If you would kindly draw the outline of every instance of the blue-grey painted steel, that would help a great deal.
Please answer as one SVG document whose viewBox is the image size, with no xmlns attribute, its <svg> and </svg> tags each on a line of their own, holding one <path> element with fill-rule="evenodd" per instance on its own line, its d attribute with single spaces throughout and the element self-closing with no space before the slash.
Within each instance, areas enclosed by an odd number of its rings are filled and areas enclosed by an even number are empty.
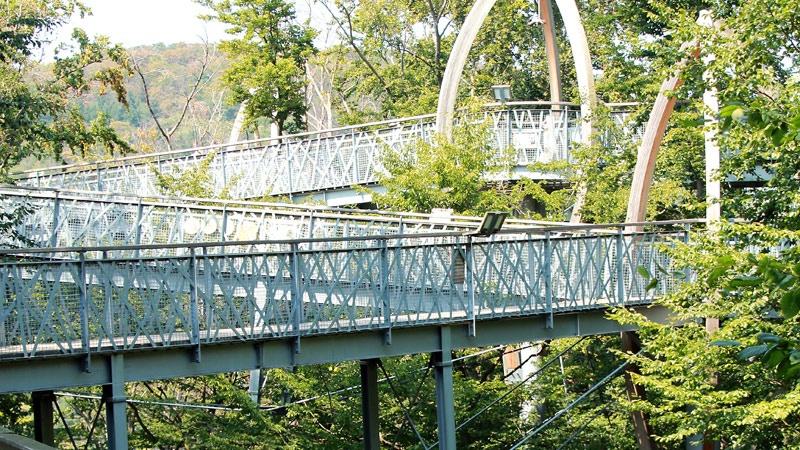
<svg viewBox="0 0 800 450">
<path fill-rule="evenodd" d="M 121 354 L 111 354 L 108 359 L 108 372 L 110 375 L 110 383 L 103 385 L 103 400 L 106 406 L 106 418 L 108 442 L 108 450 L 128 450 L 128 430 L 126 410 L 126 396 L 124 388 L 125 377 L 124 370 L 124 356 Z"/>
<path fill-rule="evenodd" d="M 10 211 L 25 204 L 35 210 L 17 226 L 17 232 L 40 247 L 82 247 L 188 243 L 269 239 L 324 238 L 397 234 L 401 232 L 409 234 L 437 231 L 467 231 L 475 229 L 481 221 L 479 217 L 403 213 L 318 207 L 297 207 L 290 205 L 252 202 L 242 205 L 229 202 L 195 199 L 144 199 L 139 197 L 81 192 L 40 191 L 21 188 L 0 187 L 0 208 Z M 134 249 L 132 254 L 118 249 L 110 249 L 108 254 L 115 257 L 160 255 L 164 252 Z M 532 227 L 542 222 L 518 220 L 509 220 L 507 227 Z"/>
<path fill-rule="evenodd" d="M 261 368 L 283 368 L 295 365 L 327 364 L 371 358 L 389 358 L 403 355 L 435 352 L 440 350 L 440 330 L 438 325 L 422 323 L 416 326 L 400 328 L 393 331 L 392 344 L 386 344 L 383 330 L 363 330 L 344 333 L 318 334 L 304 337 L 302 354 L 294 354 L 294 340 L 290 337 L 264 339 L 257 341 L 235 340 L 222 345 L 208 345 L 203 348 L 203 359 L 199 362 L 192 362 L 190 349 L 185 346 L 155 347 L 148 351 L 125 352 L 125 382 L 142 381 L 204 375 Z M 608 319 L 605 307 L 555 314 L 553 328 L 547 327 L 544 314 L 483 319 L 477 321 L 478 333 L 470 335 L 467 322 L 450 322 L 452 348 L 483 347 L 567 337 L 617 333 L 634 329 L 632 325 L 623 325 Z M 109 353 L 94 353 L 92 373 L 81 370 L 81 357 L 77 355 L 66 355 L 56 358 L 37 358 L 0 361 L 0 393 L 27 392 L 50 389 L 64 389 L 79 386 L 91 386 L 111 384 Z M 633 306 L 632 309 L 655 321 L 662 323 L 668 321 L 669 311 L 659 306 Z"/>
<path fill-rule="evenodd" d="M 94 259 L 82 255 L 99 253 L 99 249 L 31 250 L 19 260 L 0 262 L 0 359 L 36 359 L 78 354 L 88 359 L 91 354 L 182 346 L 199 349 L 211 344 L 292 337 L 296 340 L 312 335 L 454 323 L 495 318 L 557 313 L 614 306 L 644 304 L 673 289 L 678 280 L 667 275 L 655 289 L 648 290 L 637 266 L 658 274 L 657 266 L 670 267 L 669 257 L 659 247 L 682 237 L 682 230 L 623 234 L 621 240 L 613 230 L 577 232 L 542 237 L 510 230 L 485 240 L 449 233 L 348 238 L 346 249 L 324 244 L 338 240 L 302 240 L 159 247 L 170 256 L 130 258 Z M 455 256 L 464 253 L 469 244 L 471 283 L 468 289 L 454 274 Z M 53 259 L 31 258 L 39 253 Z M 624 252 L 616 250 L 621 241 Z M 3 251 L 7 258 L 15 253 Z"/>
<path fill-rule="evenodd" d="M 217 190 L 227 189 L 234 198 L 257 198 L 266 194 L 295 196 L 349 189 L 355 185 L 365 186 L 374 185 L 383 169 L 381 155 L 385 148 L 399 149 L 419 139 L 430 140 L 434 133 L 433 115 L 416 117 L 256 141 L 121 158 L 114 160 L 42 169 L 17 174 L 17 183 L 28 186 L 53 187 L 147 195 L 157 194 L 153 162 L 162 171 L 172 172 L 190 168 L 207 157 L 211 157 L 210 170 Z M 508 109 L 489 108 L 481 116 L 491 127 L 493 144 L 499 151 L 513 146 L 516 158 L 516 168 L 525 171 L 531 163 L 569 159 L 572 143 L 580 140 L 580 112 L 564 104 L 566 110 L 554 114 L 549 103 L 508 104 Z M 530 174 L 540 178 L 558 178 L 551 174 Z M 358 196 L 354 191 L 346 201 L 354 201 Z M 622 120 L 624 113 L 614 115 Z"/>
<path fill-rule="evenodd" d="M 432 358 L 436 388 L 436 402 L 439 448 L 441 450 L 456 450 L 455 412 L 453 386 L 451 331 L 449 327 L 440 327 L 440 345 L 441 351 L 432 353 Z"/>
</svg>

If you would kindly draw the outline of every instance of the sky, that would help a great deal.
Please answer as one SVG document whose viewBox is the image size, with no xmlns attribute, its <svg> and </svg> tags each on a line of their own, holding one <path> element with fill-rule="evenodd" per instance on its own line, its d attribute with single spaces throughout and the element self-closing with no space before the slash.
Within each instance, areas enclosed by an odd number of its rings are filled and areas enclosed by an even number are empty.
<svg viewBox="0 0 800 450">
<path fill-rule="evenodd" d="M 161 43 L 170 44 L 179 42 L 198 43 L 207 35 L 209 42 L 218 42 L 226 37 L 225 26 L 219 23 L 205 21 L 197 17 L 209 10 L 190 0 L 82 0 L 92 11 L 92 15 L 83 18 L 73 17 L 70 22 L 59 31 L 51 50 L 60 42 L 67 40 L 73 28 L 79 27 L 87 31 L 90 36 L 103 35 L 107 36 L 115 43 L 120 43 L 127 48 L 142 45 Z M 320 7 L 314 8 L 309 0 L 295 0 L 295 8 L 299 20 L 304 21 L 311 16 L 311 25 L 318 29 L 326 27 L 327 19 L 321 15 Z M 325 43 L 317 42 L 319 46 Z"/>
</svg>

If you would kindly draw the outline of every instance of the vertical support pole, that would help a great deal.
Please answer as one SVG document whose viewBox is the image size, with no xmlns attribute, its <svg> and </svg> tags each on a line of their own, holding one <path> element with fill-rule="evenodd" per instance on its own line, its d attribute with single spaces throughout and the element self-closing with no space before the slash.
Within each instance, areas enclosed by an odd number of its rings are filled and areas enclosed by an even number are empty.
<svg viewBox="0 0 800 450">
<path fill-rule="evenodd" d="M 108 438 L 108 450 L 124 450 L 128 449 L 128 432 L 126 410 L 126 396 L 124 386 L 124 359 L 122 354 L 112 354 L 109 358 L 109 370 L 111 384 L 103 385 L 103 400 L 106 406 L 106 418 Z"/>
<path fill-rule="evenodd" d="M 53 404 L 56 400 L 53 391 L 34 391 L 31 396 L 34 421 L 34 439 L 39 442 L 49 446 L 54 446 L 54 411 Z"/>
<path fill-rule="evenodd" d="M 380 448 L 379 427 L 379 405 L 377 376 L 378 368 L 378 359 L 370 359 L 360 361 L 360 369 L 362 401 L 363 433 L 364 433 L 363 442 L 365 450 L 377 450 Z"/>
<path fill-rule="evenodd" d="M 60 192 L 56 190 L 54 199 L 53 214 L 52 227 L 49 245 L 52 249 L 58 246 L 58 233 L 60 210 L 60 204 L 61 200 L 59 196 Z"/>
<path fill-rule="evenodd" d="M 624 255 L 624 242 L 623 229 L 621 226 L 618 230 L 616 237 L 616 251 L 615 266 L 617 282 L 616 286 L 617 306 L 624 305 L 625 296 L 624 269 L 623 261 Z"/>
<path fill-rule="evenodd" d="M 79 266 L 78 270 L 79 286 L 79 313 L 81 325 L 81 340 L 83 349 L 85 353 L 82 364 L 82 370 L 89 373 L 91 369 L 91 349 L 89 331 L 89 315 L 90 315 L 87 291 L 87 286 L 85 264 L 85 255 L 82 251 L 79 255 Z"/>
<path fill-rule="evenodd" d="M 192 346 L 193 344 L 192 359 L 193 362 L 200 362 L 201 355 L 200 352 L 200 336 L 198 296 L 197 271 L 197 267 L 195 248 L 190 246 L 189 274 L 190 278 L 190 285 L 189 289 L 190 303 L 191 338 Z"/>
<path fill-rule="evenodd" d="M 543 261 L 543 266 L 545 289 L 545 310 L 547 315 L 546 318 L 546 328 L 553 328 L 552 281 L 552 257 L 553 253 L 552 248 L 551 235 L 550 231 L 545 231 L 545 239 Z"/>
<path fill-rule="evenodd" d="M 436 399 L 439 445 L 439 450 L 456 450 L 456 444 L 454 400 L 453 391 L 452 358 L 450 329 L 446 327 L 440 327 L 440 351 L 432 354 L 436 387 Z"/>
<path fill-rule="evenodd" d="M 545 47 L 545 51 L 548 63 L 548 67 L 550 98 L 551 102 L 561 102 L 562 97 L 561 86 L 561 75 L 558 44 L 556 38 L 555 23 L 553 19 L 551 0 L 539 0 L 538 3 L 539 16 L 542 22 Z M 553 110 L 558 110 L 560 106 L 553 105 Z"/>
<path fill-rule="evenodd" d="M 470 322 L 469 325 L 468 335 L 472 337 L 476 336 L 476 322 L 475 311 L 476 307 L 475 298 L 475 289 L 473 279 L 473 269 L 474 263 L 473 242 L 472 237 L 468 235 L 465 253 L 465 281 L 467 292 L 467 317 Z"/>
<path fill-rule="evenodd" d="M 650 438 L 650 432 L 647 415 L 642 411 L 632 411 L 631 414 L 637 441 L 640 450 L 652 450 L 654 447 Z M 638 366 L 631 364 L 625 369 L 624 376 L 629 400 L 644 399 L 645 397 L 644 387 L 634 383 L 631 374 L 640 374 Z M 638 353 L 641 349 L 640 343 L 636 332 L 621 332 L 622 348 L 624 352 L 633 354 Z"/>
</svg>

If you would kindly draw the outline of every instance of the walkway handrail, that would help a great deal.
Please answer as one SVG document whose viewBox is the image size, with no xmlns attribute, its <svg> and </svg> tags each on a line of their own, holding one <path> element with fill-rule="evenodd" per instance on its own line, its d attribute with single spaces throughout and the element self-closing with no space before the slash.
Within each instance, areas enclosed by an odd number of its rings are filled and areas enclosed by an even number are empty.
<svg viewBox="0 0 800 450">
<path fill-rule="evenodd" d="M 215 144 L 204 146 L 120 157 L 112 159 L 67 164 L 27 170 L 12 174 L 13 178 L 20 179 L 33 178 L 44 175 L 104 167 L 115 167 L 131 161 L 158 159 L 165 157 L 166 160 L 192 154 L 203 155 L 215 150 L 225 153 L 235 151 L 241 147 L 256 147 L 265 146 L 275 142 L 284 143 L 288 140 L 298 140 L 317 136 L 343 134 L 357 130 L 423 120 L 434 119 L 434 113 L 391 119 L 341 127 L 283 135 L 276 137 L 271 137 L 239 141 L 232 144 Z M 487 103 L 484 108 L 513 108 L 533 106 L 563 106 L 568 108 L 579 107 L 579 104 L 567 102 L 533 101 L 517 101 L 504 103 Z M 634 102 L 628 103 L 611 103 L 605 104 L 611 108 L 628 108 L 639 104 Z"/>
<path fill-rule="evenodd" d="M 268 202 L 245 200 L 226 200 L 210 198 L 157 195 L 141 196 L 100 191 L 91 191 L 42 187 L 0 185 L 0 195 L 13 195 L 32 198 L 58 198 L 62 200 L 75 200 L 111 204 L 138 205 L 148 205 L 168 207 L 188 207 L 195 210 L 213 210 L 225 207 L 231 210 L 261 212 L 265 210 L 281 214 L 313 213 L 319 217 L 346 215 L 351 218 L 381 221 L 409 220 L 408 224 L 420 221 L 442 223 L 479 222 L 482 217 L 453 214 L 440 216 L 430 213 L 420 213 L 385 210 L 332 207 L 323 205 Z M 562 223 L 550 221 L 511 218 L 506 221 L 507 225 L 522 226 L 539 225 L 548 226 Z"/>
<path fill-rule="evenodd" d="M 446 231 L 410 234 L 359 236 L 328 238 L 305 238 L 277 240 L 228 241 L 170 244 L 151 244 L 116 246 L 36 248 L 6 249 L 0 249 L 0 255 L 45 254 L 102 252 L 115 251 L 184 249 L 194 250 L 204 248 L 245 247 L 263 245 L 292 245 L 347 242 L 380 241 L 400 241 L 404 239 L 442 238 L 465 237 L 465 233 L 461 232 Z M 604 230 L 624 230 L 628 227 L 643 226 L 661 227 L 705 223 L 705 219 L 676 220 L 626 223 L 594 224 L 562 225 L 536 228 L 520 228 L 499 230 L 494 236 L 523 235 L 529 236 L 534 235 L 543 239 L 558 239 L 558 236 L 549 236 L 553 233 Z M 623 231 L 623 236 L 633 236 L 653 233 L 637 231 Z M 356 250 L 352 249 L 335 249 L 331 251 L 341 251 Z M 138 259 L 158 259 L 159 257 L 147 257 Z M 483 238 L 490 242 L 491 237 Z"/>
</svg>

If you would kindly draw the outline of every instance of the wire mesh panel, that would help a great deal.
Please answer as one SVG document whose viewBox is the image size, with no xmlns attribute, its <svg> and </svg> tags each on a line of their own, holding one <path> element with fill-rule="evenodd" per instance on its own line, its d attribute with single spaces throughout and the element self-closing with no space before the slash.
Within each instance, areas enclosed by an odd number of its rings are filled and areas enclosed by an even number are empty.
<svg viewBox="0 0 800 450">
<path fill-rule="evenodd" d="M 223 145 L 124 158 L 119 160 L 52 168 L 18 175 L 18 183 L 25 186 L 54 187 L 146 195 L 158 195 L 155 172 L 176 173 L 190 169 L 208 158 L 209 170 L 217 190 L 227 189 L 234 198 L 253 198 L 268 195 L 283 195 L 318 192 L 374 183 L 382 172 L 381 153 L 386 149 L 398 150 L 420 139 L 430 141 L 434 134 L 434 121 L 431 115 L 388 122 L 231 145 Z M 514 147 L 517 167 L 524 168 L 533 163 L 568 159 L 572 143 L 580 141 L 580 112 L 563 104 L 555 109 L 541 106 L 519 105 L 504 109 L 487 109 L 476 118 L 490 122 L 492 143 L 499 151 Z M 625 116 L 624 112 L 614 113 L 615 121 Z"/>
<path fill-rule="evenodd" d="M 274 241 L 226 245 L 223 252 L 210 251 L 221 245 L 168 247 L 168 255 L 116 258 L 110 250 L 86 250 L 59 255 L 49 249 L 22 257 L 5 250 L 6 261 L 0 263 L 0 358 L 41 358 L 54 355 L 205 345 L 234 340 L 241 341 L 448 323 L 649 303 L 655 298 L 673 291 L 683 278 L 670 269 L 670 258 L 663 248 L 686 236 L 681 232 L 626 233 L 600 230 L 580 233 L 503 233 L 487 238 L 449 234 L 398 238 L 391 235 L 354 239 L 358 244 L 338 248 L 336 242 Z"/>
</svg>

